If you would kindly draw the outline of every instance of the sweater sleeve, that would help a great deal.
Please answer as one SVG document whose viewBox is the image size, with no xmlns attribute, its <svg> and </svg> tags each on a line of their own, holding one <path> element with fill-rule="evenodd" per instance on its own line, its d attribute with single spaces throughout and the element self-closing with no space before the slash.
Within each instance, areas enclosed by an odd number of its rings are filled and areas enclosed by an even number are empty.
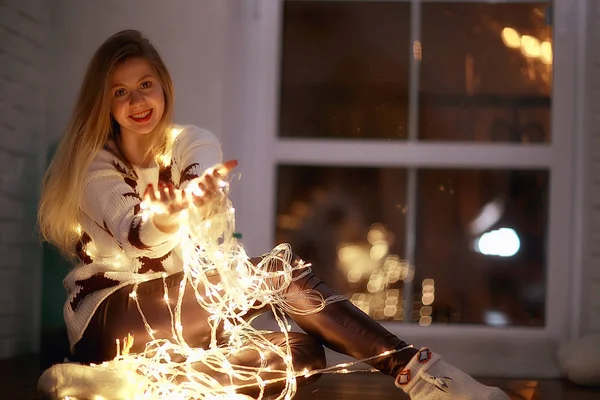
<svg viewBox="0 0 600 400">
<path fill-rule="evenodd" d="M 223 155 L 219 141 L 214 134 L 209 131 L 193 126 L 185 126 L 174 142 L 172 156 L 179 169 L 179 187 L 183 189 L 189 181 L 201 176 L 205 170 L 213 166 L 222 162 Z"/>
<path fill-rule="evenodd" d="M 125 177 L 107 163 L 104 167 L 91 173 L 84 184 L 81 205 L 81 210 L 86 214 L 100 227 L 113 236 L 125 253 L 132 258 L 139 257 L 159 258 L 165 255 L 177 245 L 177 232 L 167 234 L 159 230 L 153 222 L 152 218 L 145 218 L 141 211 L 141 199 L 134 187 L 135 182 Z"/>
</svg>

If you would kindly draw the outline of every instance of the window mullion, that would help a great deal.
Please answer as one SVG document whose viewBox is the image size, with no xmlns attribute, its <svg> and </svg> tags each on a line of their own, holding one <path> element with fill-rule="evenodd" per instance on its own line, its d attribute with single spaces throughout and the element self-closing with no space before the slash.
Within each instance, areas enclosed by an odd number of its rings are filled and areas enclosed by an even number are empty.
<svg viewBox="0 0 600 400">
<path fill-rule="evenodd" d="M 419 119 L 419 95 L 421 59 L 422 58 L 421 35 L 421 4 L 420 0 L 411 0 L 410 37 L 409 60 L 410 58 L 409 79 L 408 132 L 408 141 L 418 141 Z M 417 200 L 417 172 L 415 168 L 409 168 L 407 172 L 406 202 L 407 210 L 405 222 L 405 252 L 406 260 L 411 268 L 415 268 Z M 404 322 L 411 322 L 412 311 L 413 307 L 413 280 L 404 280 L 403 285 L 403 291 L 402 296 L 403 298 Z"/>
<path fill-rule="evenodd" d="M 408 95 L 409 99 L 408 110 L 408 141 L 418 141 L 419 103 L 420 71 L 422 50 L 421 45 L 421 0 L 411 0 L 410 37 L 409 57 L 410 61 L 409 72 L 409 91 Z"/>
<path fill-rule="evenodd" d="M 415 144 L 403 142 L 393 143 L 382 141 L 367 141 L 303 140 L 288 139 L 277 141 L 274 148 L 275 161 L 287 164 L 367 166 L 425 167 L 450 168 L 464 168 L 545 169 L 551 166 L 554 161 L 553 146 L 544 144 L 517 145 L 513 144 L 445 143 L 427 143 L 419 142 Z"/>
</svg>

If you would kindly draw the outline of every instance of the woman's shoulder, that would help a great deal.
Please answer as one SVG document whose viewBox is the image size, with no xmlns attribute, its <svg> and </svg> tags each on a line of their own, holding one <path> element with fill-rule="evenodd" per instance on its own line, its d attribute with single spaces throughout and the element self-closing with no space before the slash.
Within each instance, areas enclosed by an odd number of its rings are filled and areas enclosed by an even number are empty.
<svg viewBox="0 0 600 400">
<path fill-rule="evenodd" d="M 97 153 L 92 160 L 91 165 L 98 167 L 113 167 L 116 165 L 122 164 L 123 168 L 127 169 L 128 163 L 125 159 L 112 139 L 109 139 Z"/>
<path fill-rule="evenodd" d="M 220 141 L 216 135 L 212 132 L 206 129 L 199 127 L 195 125 L 173 125 L 173 133 L 175 137 L 174 141 L 174 145 L 180 143 L 184 145 L 188 145 L 194 142 L 200 142 L 208 144 L 215 144 L 220 146 Z"/>
<path fill-rule="evenodd" d="M 83 181 L 88 181 L 94 177 L 114 174 L 125 175 L 135 175 L 133 169 L 124 158 L 112 140 L 108 140 L 105 144 L 96 154 L 92 160 L 86 172 L 86 177 Z"/>
</svg>

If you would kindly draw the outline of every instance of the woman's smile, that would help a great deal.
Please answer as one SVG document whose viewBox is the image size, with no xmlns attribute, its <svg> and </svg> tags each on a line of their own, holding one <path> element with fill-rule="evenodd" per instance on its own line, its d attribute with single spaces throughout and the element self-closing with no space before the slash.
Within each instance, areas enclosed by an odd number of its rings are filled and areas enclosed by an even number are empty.
<svg viewBox="0 0 600 400">
<path fill-rule="evenodd" d="M 136 122 L 137 123 L 144 123 L 149 122 L 151 118 L 153 113 L 153 109 L 147 109 L 147 110 L 137 113 L 129 115 L 129 118 Z"/>
</svg>

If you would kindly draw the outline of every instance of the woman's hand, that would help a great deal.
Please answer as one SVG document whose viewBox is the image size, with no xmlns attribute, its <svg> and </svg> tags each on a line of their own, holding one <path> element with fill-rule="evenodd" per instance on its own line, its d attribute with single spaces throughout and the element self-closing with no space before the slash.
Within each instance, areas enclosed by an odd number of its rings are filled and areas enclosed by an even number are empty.
<svg viewBox="0 0 600 400">
<path fill-rule="evenodd" d="M 154 188 L 152 184 L 148 185 L 144 193 L 143 208 L 150 209 L 154 223 L 158 229 L 166 233 L 171 233 L 177 231 L 180 223 L 179 218 L 181 211 L 189 207 L 191 201 L 200 218 L 205 218 L 219 211 L 226 197 L 224 189 L 227 185 L 225 181 L 232 169 L 239 163 L 235 160 L 231 160 L 207 170 L 199 179 L 197 185 L 182 191 L 170 183 L 160 182 L 158 188 Z"/>
<path fill-rule="evenodd" d="M 216 166 L 206 171 L 199 180 L 196 186 L 190 190 L 191 195 L 191 199 L 201 217 L 205 218 L 219 211 L 227 195 L 224 190 L 227 185 L 226 180 L 229 174 L 239 163 L 235 160 L 231 160 Z"/>
<path fill-rule="evenodd" d="M 152 184 L 148 185 L 144 194 L 144 201 L 155 206 L 155 211 L 159 214 L 176 214 L 188 207 L 188 200 L 183 196 L 181 191 L 176 188 L 172 183 L 159 182 L 158 188 L 155 190 Z"/>
<path fill-rule="evenodd" d="M 158 229 L 166 233 L 171 233 L 179 230 L 179 218 L 180 212 L 188 207 L 188 200 L 179 189 L 175 188 L 172 183 L 159 182 L 158 189 L 155 190 L 152 184 L 148 185 L 144 194 L 144 203 L 151 208 L 153 221 Z"/>
</svg>

